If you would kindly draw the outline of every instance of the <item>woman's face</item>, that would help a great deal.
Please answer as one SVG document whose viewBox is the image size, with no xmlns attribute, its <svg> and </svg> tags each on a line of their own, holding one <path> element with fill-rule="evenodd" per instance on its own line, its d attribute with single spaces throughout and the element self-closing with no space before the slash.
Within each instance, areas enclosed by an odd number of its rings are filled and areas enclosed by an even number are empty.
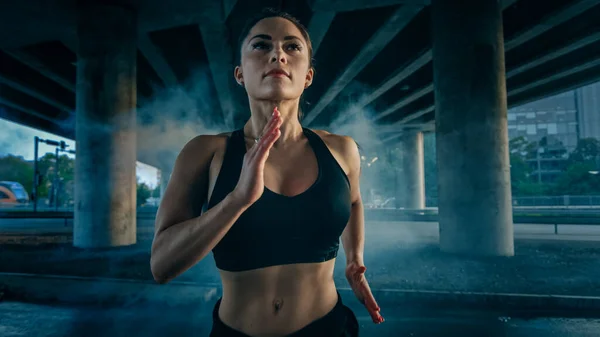
<svg viewBox="0 0 600 337">
<path fill-rule="evenodd" d="M 238 83 L 243 84 L 249 96 L 256 99 L 269 100 L 287 100 L 296 99 L 300 97 L 304 89 L 312 83 L 313 70 L 309 68 L 309 57 L 308 46 L 299 29 L 291 22 L 283 18 L 275 17 L 261 20 L 251 29 L 243 44 L 241 51 L 241 66 L 236 67 L 235 76 Z"/>
</svg>

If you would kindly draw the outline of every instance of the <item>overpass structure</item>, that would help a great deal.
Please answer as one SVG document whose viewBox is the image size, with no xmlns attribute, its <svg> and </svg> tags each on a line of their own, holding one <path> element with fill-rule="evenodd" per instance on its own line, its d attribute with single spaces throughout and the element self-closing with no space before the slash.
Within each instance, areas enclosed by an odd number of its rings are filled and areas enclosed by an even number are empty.
<svg viewBox="0 0 600 337">
<path fill-rule="evenodd" d="M 196 130 L 189 120 L 199 121 L 205 129 L 223 130 L 241 127 L 249 116 L 245 92 L 233 82 L 238 36 L 247 17 L 267 6 L 289 11 L 307 25 L 313 40 L 317 71 L 314 84 L 306 93 L 305 126 L 324 127 L 347 121 L 365 112 L 380 134 L 384 145 L 402 145 L 404 181 L 402 207 L 417 208 L 424 207 L 422 132 L 436 132 L 439 173 L 440 246 L 445 251 L 497 255 L 514 255 L 506 116 L 507 108 L 594 82 L 600 78 L 600 0 L 316 0 L 278 1 L 196 0 L 110 0 L 33 0 L 4 3 L 0 11 L 0 117 L 76 140 L 77 148 L 74 244 L 81 247 L 124 246 L 135 242 L 135 160 L 139 160 L 168 172 L 176 154 L 186 140 L 180 129 Z M 177 99 L 180 89 L 193 87 L 198 96 L 174 111 L 155 102 L 162 94 Z M 163 120 L 187 121 L 168 128 Z"/>
</svg>

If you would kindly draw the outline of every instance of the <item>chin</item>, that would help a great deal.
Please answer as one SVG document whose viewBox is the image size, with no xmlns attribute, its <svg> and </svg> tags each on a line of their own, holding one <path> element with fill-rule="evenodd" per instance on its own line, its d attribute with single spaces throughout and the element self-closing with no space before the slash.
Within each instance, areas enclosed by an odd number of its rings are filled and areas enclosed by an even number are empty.
<svg viewBox="0 0 600 337">
<path fill-rule="evenodd" d="M 269 88 L 262 91 L 260 95 L 260 99 L 277 101 L 290 100 L 296 99 L 300 97 L 300 95 L 287 88 Z"/>
</svg>

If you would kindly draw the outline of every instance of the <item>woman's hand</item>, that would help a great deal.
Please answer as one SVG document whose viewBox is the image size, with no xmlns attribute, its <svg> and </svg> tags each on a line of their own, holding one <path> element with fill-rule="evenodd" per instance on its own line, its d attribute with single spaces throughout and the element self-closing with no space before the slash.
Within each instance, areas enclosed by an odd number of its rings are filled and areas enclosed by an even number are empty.
<svg viewBox="0 0 600 337">
<path fill-rule="evenodd" d="M 385 321 L 380 314 L 380 309 L 373 296 L 364 274 L 366 270 L 366 267 L 357 263 L 351 263 L 347 265 L 345 273 L 347 279 L 357 298 L 367 309 L 374 323 L 379 324 Z"/>
<path fill-rule="evenodd" d="M 245 154 L 239 180 L 231 194 L 241 203 L 246 206 L 250 206 L 260 198 L 264 191 L 264 169 L 265 163 L 269 155 L 270 150 L 275 142 L 279 137 L 281 133 L 280 128 L 282 121 L 280 113 L 276 107 L 270 119 L 264 128 L 260 140 L 249 149 Z"/>
</svg>

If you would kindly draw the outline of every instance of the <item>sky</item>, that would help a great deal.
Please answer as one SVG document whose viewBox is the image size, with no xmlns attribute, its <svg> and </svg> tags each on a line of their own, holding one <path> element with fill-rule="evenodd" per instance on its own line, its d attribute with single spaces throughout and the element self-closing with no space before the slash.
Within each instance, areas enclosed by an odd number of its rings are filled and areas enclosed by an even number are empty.
<svg viewBox="0 0 600 337">
<path fill-rule="evenodd" d="M 34 156 L 34 137 L 37 136 L 43 139 L 59 141 L 64 141 L 68 145 L 67 149 L 74 150 L 76 146 L 75 142 L 71 140 L 49 133 L 41 131 L 26 126 L 20 125 L 0 118 L 0 157 L 10 154 L 23 157 L 27 160 L 33 160 Z M 136 164 L 137 171 L 136 173 L 140 180 L 153 188 L 157 186 L 157 168 L 138 162 Z M 38 158 L 49 152 L 54 154 L 55 147 L 40 142 L 38 150 Z M 73 158 L 74 156 L 69 154 Z"/>
</svg>

